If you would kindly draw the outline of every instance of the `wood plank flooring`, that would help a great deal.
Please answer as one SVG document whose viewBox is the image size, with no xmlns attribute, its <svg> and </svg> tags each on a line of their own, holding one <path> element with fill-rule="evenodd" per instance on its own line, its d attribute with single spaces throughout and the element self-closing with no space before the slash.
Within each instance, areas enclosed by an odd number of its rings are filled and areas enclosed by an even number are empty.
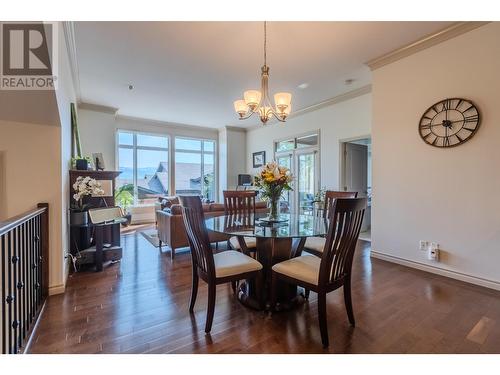
<svg viewBox="0 0 500 375">
<path fill-rule="evenodd" d="M 342 289 L 328 295 L 328 320 L 331 344 L 329 349 L 322 349 L 317 318 L 316 296 L 313 292 L 309 301 L 292 312 L 278 313 L 270 317 L 263 313 L 246 309 L 234 297 L 228 284 L 217 287 L 217 303 L 211 336 L 204 334 L 207 290 L 205 283 L 201 283 L 194 315 L 188 313 L 191 277 L 190 256 L 189 252 L 179 252 L 172 263 L 168 252 L 162 254 L 138 233 L 131 232 L 123 236 L 124 256 L 122 262 L 106 267 L 103 273 L 83 272 L 70 276 L 65 294 L 50 297 L 29 349 L 30 353 L 500 353 L 500 292 L 494 291 L 371 258 L 369 242 L 360 241 L 356 252 L 353 274 L 353 302 L 357 325 L 354 329 L 349 325 L 343 302 Z"/>
</svg>

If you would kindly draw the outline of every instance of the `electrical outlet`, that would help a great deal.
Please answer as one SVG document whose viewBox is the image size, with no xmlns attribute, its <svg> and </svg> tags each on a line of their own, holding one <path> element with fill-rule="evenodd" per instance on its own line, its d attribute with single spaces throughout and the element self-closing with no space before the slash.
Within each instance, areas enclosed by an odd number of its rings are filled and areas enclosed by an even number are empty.
<svg viewBox="0 0 500 375">
<path fill-rule="evenodd" d="M 420 240 L 419 243 L 419 249 L 422 251 L 427 251 L 429 246 L 429 245 L 428 241 Z"/>
<path fill-rule="evenodd" d="M 432 242 L 429 247 L 428 252 L 428 259 L 432 261 L 439 261 L 439 244 L 434 242 Z"/>
</svg>

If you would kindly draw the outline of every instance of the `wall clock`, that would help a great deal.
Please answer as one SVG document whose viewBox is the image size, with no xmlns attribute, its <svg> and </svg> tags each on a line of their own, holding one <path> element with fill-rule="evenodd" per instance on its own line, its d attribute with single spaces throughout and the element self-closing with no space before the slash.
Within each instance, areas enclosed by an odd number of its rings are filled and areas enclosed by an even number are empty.
<svg viewBox="0 0 500 375">
<path fill-rule="evenodd" d="M 477 131 L 480 125 L 480 114 L 478 109 L 472 101 L 460 98 L 449 98 L 441 101 L 433 105 L 426 110 L 420 120 L 419 127 L 419 133 L 422 139 L 428 144 L 437 147 L 444 148 L 457 146 L 462 144 L 472 138 Z"/>
</svg>

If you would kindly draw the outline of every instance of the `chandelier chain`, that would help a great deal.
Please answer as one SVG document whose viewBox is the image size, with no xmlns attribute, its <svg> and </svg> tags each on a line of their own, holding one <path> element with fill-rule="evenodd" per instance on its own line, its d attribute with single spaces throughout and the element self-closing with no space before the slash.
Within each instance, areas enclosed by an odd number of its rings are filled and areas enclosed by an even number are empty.
<svg viewBox="0 0 500 375">
<path fill-rule="evenodd" d="M 264 65 L 267 65 L 267 23 L 268 22 L 264 21 Z"/>
</svg>

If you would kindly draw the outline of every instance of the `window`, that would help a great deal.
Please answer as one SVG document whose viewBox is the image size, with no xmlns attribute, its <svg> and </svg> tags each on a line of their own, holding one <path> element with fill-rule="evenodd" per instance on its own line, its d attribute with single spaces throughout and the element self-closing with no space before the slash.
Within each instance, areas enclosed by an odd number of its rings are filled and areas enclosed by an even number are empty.
<svg viewBox="0 0 500 375">
<path fill-rule="evenodd" d="M 169 138 L 165 135 L 155 135 L 119 130 L 117 135 L 118 141 L 118 170 L 122 172 L 117 179 L 117 189 L 120 191 L 128 191 L 133 197 L 134 203 L 138 205 L 153 204 L 159 196 L 163 196 L 168 195 L 169 189 L 169 170 L 168 166 L 169 148 Z M 121 204 L 119 198 L 117 204 Z"/>
<path fill-rule="evenodd" d="M 318 141 L 319 139 L 318 134 L 310 134 L 303 136 L 294 138 L 275 142 L 275 152 L 280 153 L 278 152 L 290 151 L 296 149 L 314 147 L 318 146 Z"/>
<path fill-rule="evenodd" d="M 175 186 L 176 194 L 193 195 L 200 195 L 211 200 L 215 199 L 215 141 L 207 140 L 182 138 L 178 137 L 175 140 Z"/>
</svg>

